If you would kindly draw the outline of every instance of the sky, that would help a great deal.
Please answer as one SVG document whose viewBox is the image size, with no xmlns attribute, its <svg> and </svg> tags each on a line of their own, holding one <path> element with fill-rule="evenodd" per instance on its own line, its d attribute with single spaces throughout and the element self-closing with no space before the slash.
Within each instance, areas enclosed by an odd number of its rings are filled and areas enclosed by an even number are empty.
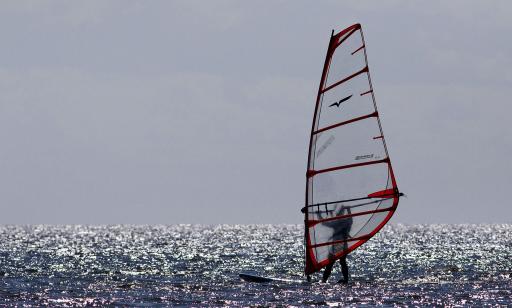
<svg viewBox="0 0 512 308">
<path fill-rule="evenodd" d="M 302 223 L 308 142 L 317 91 L 331 29 L 338 31 L 357 22 L 363 25 L 374 89 L 389 152 L 400 189 L 406 193 L 391 223 L 512 223 L 512 209 L 508 194 L 512 181 L 512 129 L 510 124 L 512 77 L 512 3 L 508 1 L 268 1 L 0 1 L 0 224 L 195 224 Z"/>
</svg>

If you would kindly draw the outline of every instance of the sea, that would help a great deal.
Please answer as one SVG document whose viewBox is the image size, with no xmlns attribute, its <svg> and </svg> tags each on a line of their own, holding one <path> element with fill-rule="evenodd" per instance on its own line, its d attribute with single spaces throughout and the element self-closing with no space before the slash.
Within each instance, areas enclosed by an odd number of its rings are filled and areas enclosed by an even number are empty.
<svg viewBox="0 0 512 308">
<path fill-rule="evenodd" d="M 309 306 L 512 306 L 512 224 L 448 225 L 389 225 L 364 245 L 349 255 L 350 281 L 347 285 L 335 283 L 341 276 L 339 265 L 335 267 L 330 282 L 320 283 L 320 274 L 314 275 L 311 283 L 306 282 L 303 273 L 303 226 L 284 225 L 110 225 L 106 226 L 82 225 L 0 225 L 0 306 L 29 306 L 80 307 L 84 306 L 147 307 L 170 307 Z M 292 281 L 264 283 L 245 282 L 238 277 L 241 272 L 288 279 Z"/>
</svg>

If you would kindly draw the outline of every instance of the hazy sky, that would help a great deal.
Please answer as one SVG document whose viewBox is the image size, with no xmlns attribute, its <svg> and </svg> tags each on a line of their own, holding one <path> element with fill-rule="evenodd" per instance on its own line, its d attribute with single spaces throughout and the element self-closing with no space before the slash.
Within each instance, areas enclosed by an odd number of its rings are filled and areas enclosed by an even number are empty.
<svg viewBox="0 0 512 308">
<path fill-rule="evenodd" d="M 331 29 L 340 30 L 358 21 L 363 25 L 376 99 L 399 187 L 409 196 L 402 200 L 392 222 L 415 223 L 512 222 L 510 195 L 512 179 L 512 99 L 512 3 L 508 1 L 353 1 L 105 1 L 0 1 L 0 224 L 43 223 L 163 223 L 302 223 L 307 149 L 315 99 Z"/>
</svg>

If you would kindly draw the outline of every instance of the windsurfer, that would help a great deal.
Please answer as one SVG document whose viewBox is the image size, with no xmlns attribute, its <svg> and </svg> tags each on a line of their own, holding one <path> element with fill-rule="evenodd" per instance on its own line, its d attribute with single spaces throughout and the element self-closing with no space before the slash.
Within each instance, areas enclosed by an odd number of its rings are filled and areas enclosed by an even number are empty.
<svg viewBox="0 0 512 308">
<path fill-rule="evenodd" d="M 335 263 L 335 254 L 348 249 L 347 241 L 349 238 L 349 234 L 352 226 L 353 220 L 351 216 L 343 218 L 329 221 L 322 223 L 324 226 L 332 229 L 332 235 L 329 240 L 332 242 L 337 241 L 341 241 L 339 243 L 332 245 L 329 254 L 329 259 L 332 260 L 325 268 L 324 271 L 322 281 L 325 282 L 327 281 L 332 271 L 332 269 Z M 340 262 L 343 278 L 337 282 L 341 283 L 347 283 L 349 274 L 348 273 L 348 268 L 346 260 L 346 254 L 340 258 Z M 336 213 L 335 216 L 350 215 L 351 213 L 350 208 L 346 208 L 342 205 Z"/>
<path fill-rule="evenodd" d="M 303 208 L 304 218 L 304 239 L 305 253 L 304 271 L 309 281 L 311 275 L 323 269 L 323 281 L 327 281 L 336 262 L 339 258 L 343 275 L 341 282 L 346 282 L 349 278 L 346 255 L 363 244 L 383 227 L 395 212 L 400 196 L 386 146 L 372 86 L 363 33 L 360 24 L 355 24 L 339 32 L 331 34 L 317 94 L 311 130 L 306 171 L 306 185 L 305 204 Z"/>
</svg>

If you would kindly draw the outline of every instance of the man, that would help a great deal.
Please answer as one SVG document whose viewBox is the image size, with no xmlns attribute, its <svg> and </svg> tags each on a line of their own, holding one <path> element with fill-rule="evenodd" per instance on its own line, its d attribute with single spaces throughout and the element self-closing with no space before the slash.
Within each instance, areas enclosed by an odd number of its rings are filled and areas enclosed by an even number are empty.
<svg viewBox="0 0 512 308">
<path fill-rule="evenodd" d="M 329 259 L 332 259 L 332 262 L 325 267 L 322 279 L 321 281 L 325 283 L 328 279 L 332 271 L 335 262 L 334 258 L 335 254 L 348 249 L 347 241 L 350 235 L 350 230 L 352 226 L 353 220 L 351 216 L 343 218 L 324 222 L 323 221 L 322 225 L 332 229 L 332 234 L 329 240 L 330 242 L 339 241 L 340 242 L 331 246 Z M 339 259 L 342 271 L 343 279 L 338 280 L 338 283 L 348 283 L 348 278 L 349 274 L 346 259 L 346 255 L 345 255 Z M 348 215 L 352 214 L 350 208 L 346 208 L 342 205 L 338 210 L 334 216 L 334 217 L 339 216 Z"/>
</svg>

